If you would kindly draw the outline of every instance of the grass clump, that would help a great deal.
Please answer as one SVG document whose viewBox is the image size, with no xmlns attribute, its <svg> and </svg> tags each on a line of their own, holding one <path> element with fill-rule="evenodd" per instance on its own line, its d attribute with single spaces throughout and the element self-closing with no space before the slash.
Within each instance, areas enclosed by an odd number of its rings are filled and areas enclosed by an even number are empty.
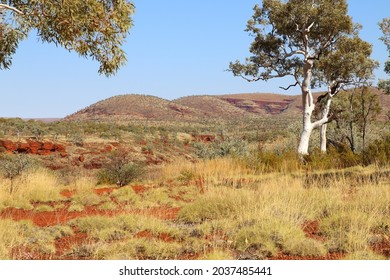
<svg viewBox="0 0 390 280">
<path fill-rule="evenodd" d="M 34 211 L 39 212 L 50 212 L 55 211 L 54 207 L 50 206 L 51 205 L 42 204 L 37 206 L 34 209 Z"/>
<path fill-rule="evenodd" d="M 55 253 L 54 240 L 66 236 L 73 234 L 73 230 L 67 226 L 38 227 L 33 225 L 31 221 L 25 221 L 17 222 L 9 220 L 0 220 L 0 259 L 13 259 L 15 258 L 22 259 L 27 257 L 24 252 L 27 247 L 29 251 L 35 252 L 40 255 L 44 255 L 49 257 Z"/>
<path fill-rule="evenodd" d="M 70 222 L 70 225 L 78 227 L 80 231 L 85 232 L 92 238 L 96 240 L 105 241 L 115 240 L 119 239 L 132 237 L 139 232 L 146 231 L 153 237 L 157 237 L 161 234 L 165 234 L 173 238 L 181 236 L 181 232 L 175 227 L 155 218 L 147 217 L 136 215 L 119 215 L 114 217 L 94 216 L 85 217 L 76 219 Z"/>
<path fill-rule="evenodd" d="M 85 210 L 84 204 L 83 206 L 81 203 L 77 202 L 72 202 L 68 209 L 69 212 L 81 212 Z"/>
<path fill-rule="evenodd" d="M 104 203 L 103 204 L 98 206 L 98 209 L 101 210 L 106 210 L 108 211 L 117 209 L 117 204 L 115 204 L 115 203 L 111 201 L 108 201 Z"/>
<path fill-rule="evenodd" d="M 202 256 L 201 257 L 200 259 L 203 260 L 234 260 L 234 258 L 231 252 L 223 250 L 217 249 L 216 249 L 209 252 L 208 252 Z"/>
<path fill-rule="evenodd" d="M 178 220 L 188 223 L 200 223 L 207 220 L 222 218 L 228 216 L 233 218 L 240 207 L 245 204 L 249 203 L 250 198 L 248 196 L 242 195 L 237 196 L 237 191 L 233 189 L 228 190 L 224 188 L 217 188 L 212 190 L 204 196 L 200 196 L 196 201 L 181 208 L 179 213 Z"/>
<path fill-rule="evenodd" d="M 172 242 L 168 243 L 158 240 L 151 240 L 140 238 L 129 238 L 123 241 L 111 243 L 102 243 L 98 245 L 100 246 L 95 246 L 93 254 L 95 259 L 117 260 L 121 260 L 126 259 L 130 260 L 135 259 L 140 260 L 167 260 L 178 259 L 182 253 L 183 249 L 182 245 L 176 242 Z"/>
<path fill-rule="evenodd" d="M 140 196 L 136 194 L 136 193 L 131 187 L 127 186 L 117 189 L 116 189 L 112 192 L 111 196 L 116 199 L 117 202 L 118 200 L 118 203 L 124 203 L 130 205 L 137 205 L 139 204 L 141 200 Z"/>
</svg>

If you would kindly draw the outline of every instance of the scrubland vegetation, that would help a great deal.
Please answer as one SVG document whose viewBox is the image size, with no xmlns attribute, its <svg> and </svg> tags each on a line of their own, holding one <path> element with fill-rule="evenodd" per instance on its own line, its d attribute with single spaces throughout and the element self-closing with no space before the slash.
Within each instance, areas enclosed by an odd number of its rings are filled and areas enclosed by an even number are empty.
<svg viewBox="0 0 390 280">
<path fill-rule="evenodd" d="M 380 134 L 370 135 L 366 149 L 352 152 L 347 143 L 330 147 L 326 155 L 314 149 L 306 158 L 299 157 L 293 149 L 297 138 L 294 124 L 281 125 L 279 130 L 259 130 L 255 125 L 229 124 L 203 127 L 203 131 L 196 127 L 178 128 L 110 125 L 110 130 L 105 124 L 71 123 L 46 124 L 10 120 L 25 125 L 21 139 L 35 136 L 28 128 L 31 124 L 38 125 L 46 132 L 42 138 L 69 144 L 68 151 L 74 151 L 92 141 L 117 138 L 118 147 L 105 155 L 105 163 L 100 168 L 90 170 L 77 165 L 54 171 L 45 166 L 45 156 L 53 161 L 61 159 L 59 155 L 38 156 L 23 154 L 13 155 L 5 152 L 1 153 L 0 206 L 0 259 L 390 259 L 390 161 L 389 132 L 383 122 L 372 124 L 370 131 L 382 130 Z M 166 160 L 158 164 L 148 164 L 135 157 L 137 151 L 146 154 L 166 154 Z M 197 132 L 216 136 L 211 142 L 196 141 L 190 136 Z M 49 135 L 54 128 L 72 126 L 68 133 Z M 73 143 L 73 128 L 78 126 L 81 143 Z M 185 151 L 181 156 L 172 157 L 176 148 Z M 358 133 L 355 140 L 360 144 L 361 138 Z M 8 170 L 17 170 L 11 177 Z M 6 134 L 7 139 L 18 136 Z"/>
</svg>

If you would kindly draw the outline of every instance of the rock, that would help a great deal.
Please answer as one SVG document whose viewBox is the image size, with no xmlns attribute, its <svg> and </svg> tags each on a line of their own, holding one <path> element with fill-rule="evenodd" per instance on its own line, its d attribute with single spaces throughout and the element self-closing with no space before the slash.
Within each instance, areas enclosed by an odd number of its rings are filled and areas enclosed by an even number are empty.
<svg viewBox="0 0 390 280">
<path fill-rule="evenodd" d="M 55 151 L 55 144 L 51 142 L 44 142 L 42 145 L 42 149 L 45 150 L 51 151 Z"/>
<path fill-rule="evenodd" d="M 48 155 L 55 152 L 58 152 L 66 154 L 65 146 L 59 144 L 55 144 L 51 142 L 42 142 L 30 140 L 27 140 L 27 142 L 15 142 L 8 140 L 0 140 L 0 145 L 6 152 L 13 153 L 13 152 L 30 154 L 39 155 Z"/>
<path fill-rule="evenodd" d="M 30 149 L 30 147 L 28 143 L 19 143 L 17 150 L 18 153 L 29 153 Z"/>
<path fill-rule="evenodd" d="M 11 141 L 7 140 L 0 140 L 0 146 L 4 148 L 8 152 L 12 152 L 16 150 L 17 148 L 17 144 Z"/>
<path fill-rule="evenodd" d="M 28 153 L 33 154 L 39 154 L 39 152 L 38 152 L 41 148 L 42 147 L 42 143 L 35 141 L 30 141 L 32 140 L 26 142 L 30 145 L 29 146 L 30 152 Z"/>
<path fill-rule="evenodd" d="M 59 144 L 55 144 L 55 148 L 54 148 L 56 152 L 65 153 L 66 153 L 66 150 L 64 145 Z"/>
</svg>

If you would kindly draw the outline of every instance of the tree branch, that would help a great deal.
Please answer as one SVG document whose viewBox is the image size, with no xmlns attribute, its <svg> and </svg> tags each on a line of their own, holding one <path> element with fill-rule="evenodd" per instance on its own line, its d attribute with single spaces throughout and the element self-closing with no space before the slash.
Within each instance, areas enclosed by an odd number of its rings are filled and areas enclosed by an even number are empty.
<svg viewBox="0 0 390 280">
<path fill-rule="evenodd" d="M 305 32 L 309 33 L 311 28 L 312 28 L 315 23 L 316 22 L 312 22 L 305 30 Z"/>
<path fill-rule="evenodd" d="M 287 88 L 281 86 L 278 88 L 280 88 L 287 91 L 289 88 L 294 87 L 298 85 L 298 81 L 294 84 L 292 84 L 287 87 Z"/>
<path fill-rule="evenodd" d="M 12 11 L 20 15 L 23 15 L 23 12 L 14 7 L 4 4 L 0 4 L 0 9 L 7 9 Z"/>
</svg>

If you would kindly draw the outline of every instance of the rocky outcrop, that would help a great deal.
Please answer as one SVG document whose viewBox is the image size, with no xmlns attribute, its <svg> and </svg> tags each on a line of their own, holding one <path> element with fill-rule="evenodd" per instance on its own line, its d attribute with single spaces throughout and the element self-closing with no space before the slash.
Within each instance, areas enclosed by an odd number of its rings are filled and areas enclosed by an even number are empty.
<svg viewBox="0 0 390 280">
<path fill-rule="evenodd" d="M 39 155 L 47 155 L 58 152 L 62 154 L 66 154 L 66 149 L 64 145 L 53 143 L 48 141 L 44 142 L 29 140 L 25 142 L 15 142 L 8 140 L 0 140 L 0 149 L 6 152 L 11 153 L 21 153 Z"/>
</svg>

